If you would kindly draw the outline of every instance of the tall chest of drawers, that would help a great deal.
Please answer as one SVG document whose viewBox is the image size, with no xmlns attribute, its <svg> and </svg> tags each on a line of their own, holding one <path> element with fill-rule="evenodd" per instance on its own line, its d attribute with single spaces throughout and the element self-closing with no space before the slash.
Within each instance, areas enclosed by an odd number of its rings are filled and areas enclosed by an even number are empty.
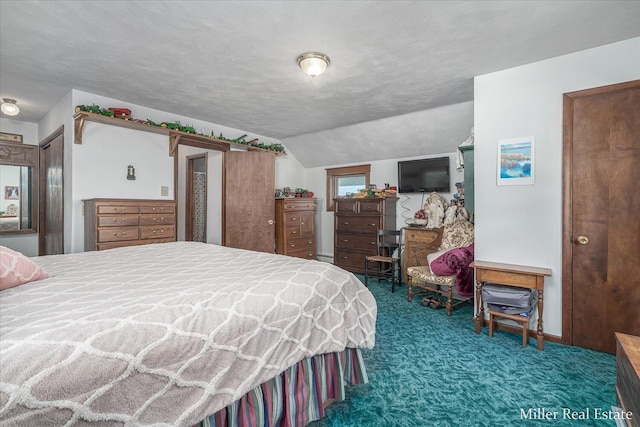
<svg viewBox="0 0 640 427">
<path fill-rule="evenodd" d="M 176 241 L 176 202 L 167 200 L 120 199 L 90 199 L 84 201 L 84 251 L 104 250 L 119 247 Z"/>
<path fill-rule="evenodd" d="M 316 243 L 315 217 L 317 205 L 317 199 L 313 198 L 289 198 L 285 199 L 276 199 L 276 253 L 291 256 L 308 259 L 316 259 L 317 254 Z"/>
<path fill-rule="evenodd" d="M 334 264 L 348 271 L 359 273 L 364 273 L 364 263 L 366 255 L 376 255 L 377 249 L 376 242 L 378 229 L 396 229 L 396 206 L 397 198 L 365 198 L 361 199 L 347 198 L 335 198 L 334 227 Z"/>
</svg>

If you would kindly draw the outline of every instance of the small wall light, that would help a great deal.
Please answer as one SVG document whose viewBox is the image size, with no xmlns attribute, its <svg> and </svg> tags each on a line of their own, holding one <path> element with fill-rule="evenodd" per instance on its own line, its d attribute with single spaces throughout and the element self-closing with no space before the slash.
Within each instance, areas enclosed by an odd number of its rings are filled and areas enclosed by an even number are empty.
<svg viewBox="0 0 640 427">
<path fill-rule="evenodd" d="M 328 56 L 324 54 L 316 52 L 308 52 L 303 54 L 302 54 L 297 58 L 297 62 L 300 67 L 304 73 L 312 77 L 317 76 L 325 72 L 331 62 Z"/>
<path fill-rule="evenodd" d="M 16 100 L 8 98 L 2 98 L 3 102 L 0 107 L 0 109 L 4 114 L 9 116 L 13 116 L 17 115 L 20 111 Z"/>
<path fill-rule="evenodd" d="M 130 180 L 136 180 L 135 171 L 135 170 L 134 166 L 130 165 L 129 165 L 127 169 L 127 179 Z"/>
</svg>

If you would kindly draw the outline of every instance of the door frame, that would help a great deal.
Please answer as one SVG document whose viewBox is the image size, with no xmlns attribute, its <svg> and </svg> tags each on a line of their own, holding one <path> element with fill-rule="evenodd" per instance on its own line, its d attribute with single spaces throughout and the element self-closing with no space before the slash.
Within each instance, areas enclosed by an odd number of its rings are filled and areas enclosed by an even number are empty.
<svg viewBox="0 0 640 427">
<path fill-rule="evenodd" d="M 45 220 L 45 210 L 44 208 L 46 200 L 47 192 L 46 186 L 47 182 L 47 176 L 45 168 L 45 149 L 53 141 L 59 137 L 62 137 L 62 157 L 61 180 L 63 184 L 62 196 L 63 200 L 61 201 L 62 211 L 62 254 L 65 250 L 65 229 L 64 225 L 65 219 L 64 184 L 64 126 L 63 124 L 39 143 L 38 174 L 38 252 L 39 256 L 43 254 L 45 247 L 45 241 L 44 237 L 46 233 Z"/>
<path fill-rule="evenodd" d="M 193 179 L 194 169 L 193 164 L 194 160 L 202 158 L 205 162 L 205 174 L 208 178 L 208 152 L 202 152 L 202 153 L 186 156 L 186 161 L 187 163 L 185 171 L 185 241 L 193 241 L 193 190 Z M 206 239 L 206 233 L 207 225 L 205 220 L 205 241 Z"/>
<path fill-rule="evenodd" d="M 573 173 L 572 167 L 573 147 L 573 117 L 575 100 L 580 98 L 608 93 L 613 93 L 640 87 L 640 80 L 633 81 L 565 93 L 563 97 L 563 156 L 562 163 L 563 167 L 562 180 L 563 197 L 562 232 L 562 344 L 573 345 L 573 252 L 574 245 L 572 233 L 573 225 L 572 177 Z"/>
</svg>

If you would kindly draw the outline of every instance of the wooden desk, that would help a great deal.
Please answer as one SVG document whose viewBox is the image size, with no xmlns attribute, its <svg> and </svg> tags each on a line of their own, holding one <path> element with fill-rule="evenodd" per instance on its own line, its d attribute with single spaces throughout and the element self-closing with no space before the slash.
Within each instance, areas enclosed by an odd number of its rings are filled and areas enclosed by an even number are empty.
<svg viewBox="0 0 640 427">
<path fill-rule="evenodd" d="M 476 329 L 478 335 L 484 323 L 484 305 L 482 299 L 482 288 L 487 282 L 509 286 L 533 289 L 538 290 L 538 301 L 537 308 L 538 312 L 537 329 L 537 346 L 538 350 L 543 350 L 543 302 L 544 276 L 551 276 L 551 270 L 547 268 L 542 268 L 482 261 L 476 260 L 469 265 L 475 269 L 476 279 L 476 314 L 474 318 Z"/>
</svg>

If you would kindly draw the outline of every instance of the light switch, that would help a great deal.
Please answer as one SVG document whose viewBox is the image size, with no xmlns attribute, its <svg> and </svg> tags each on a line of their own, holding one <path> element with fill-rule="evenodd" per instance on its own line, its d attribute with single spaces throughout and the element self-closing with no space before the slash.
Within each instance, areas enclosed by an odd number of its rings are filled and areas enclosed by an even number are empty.
<svg viewBox="0 0 640 427">
<path fill-rule="evenodd" d="M 169 187 L 167 186 L 161 186 L 161 196 L 168 196 L 169 191 Z"/>
</svg>

